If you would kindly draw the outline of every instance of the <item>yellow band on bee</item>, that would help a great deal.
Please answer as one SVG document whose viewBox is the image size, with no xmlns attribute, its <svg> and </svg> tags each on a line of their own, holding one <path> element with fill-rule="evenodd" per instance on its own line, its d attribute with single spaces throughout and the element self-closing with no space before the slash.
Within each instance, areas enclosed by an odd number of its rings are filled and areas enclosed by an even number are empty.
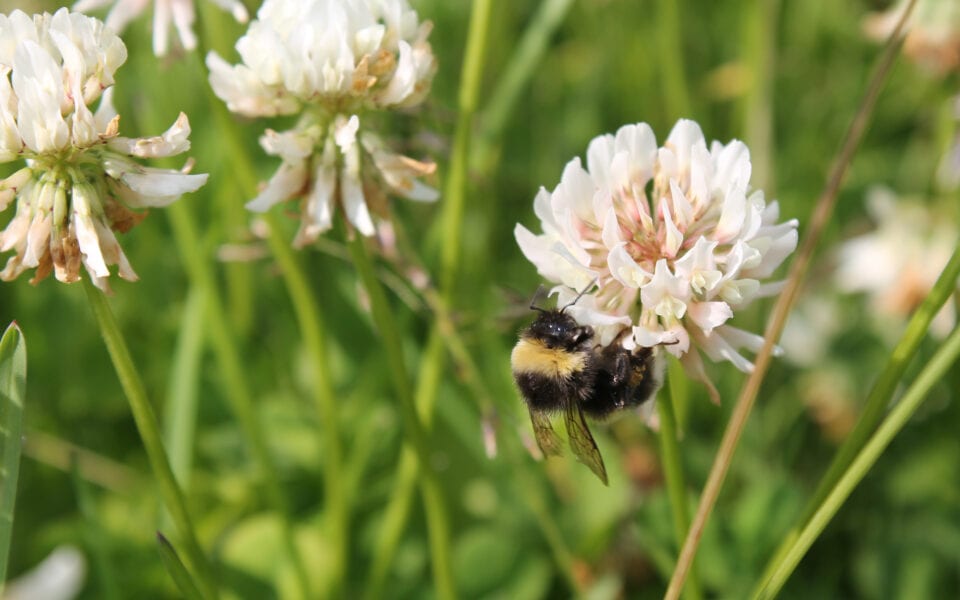
<svg viewBox="0 0 960 600">
<path fill-rule="evenodd" d="M 560 348 L 549 348 L 538 340 L 525 338 L 520 340 L 514 348 L 511 355 L 511 364 L 514 371 L 540 374 L 551 377 L 567 377 L 586 368 L 587 354 L 584 352 L 570 352 Z"/>
</svg>

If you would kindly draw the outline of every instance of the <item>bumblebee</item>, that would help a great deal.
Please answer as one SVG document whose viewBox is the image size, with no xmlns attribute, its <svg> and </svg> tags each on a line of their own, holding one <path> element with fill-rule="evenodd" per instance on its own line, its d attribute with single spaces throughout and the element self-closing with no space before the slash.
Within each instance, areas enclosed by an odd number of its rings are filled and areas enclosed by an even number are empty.
<svg viewBox="0 0 960 600">
<path fill-rule="evenodd" d="M 583 415 L 602 420 L 618 410 L 641 405 L 654 395 L 662 383 L 662 370 L 652 347 L 638 348 L 632 351 L 623 347 L 620 338 L 605 347 L 599 345 L 592 327 L 580 324 L 565 312 L 577 299 L 561 309 L 543 309 L 531 304 L 530 309 L 540 312 L 533 323 L 520 332 L 519 340 L 511 353 L 511 363 L 514 379 L 529 411 L 537 443 L 545 456 L 562 455 L 562 445 L 551 423 L 551 416 L 557 413 L 564 415 L 570 446 L 576 457 L 587 466 L 607 485 L 608 479 L 602 457 Z"/>
</svg>

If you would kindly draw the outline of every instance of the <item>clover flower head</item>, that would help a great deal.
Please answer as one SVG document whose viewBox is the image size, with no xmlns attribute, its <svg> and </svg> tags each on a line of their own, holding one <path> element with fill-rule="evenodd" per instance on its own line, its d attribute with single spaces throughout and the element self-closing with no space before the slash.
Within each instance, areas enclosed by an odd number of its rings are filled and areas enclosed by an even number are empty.
<svg viewBox="0 0 960 600">
<path fill-rule="evenodd" d="M 302 205 L 302 224 L 294 244 L 305 245 L 332 226 L 334 208 L 340 205 L 351 225 L 366 236 L 376 232 L 372 216 L 383 206 L 385 191 L 418 201 L 435 201 L 437 193 L 418 179 L 433 172 L 435 165 L 392 153 L 378 137 L 361 126 L 360 116 L 364 111 L 403 108 L 418 105 L 427 95 L 437 66 L 428 41 L 430 22 L 420 23 L 416 12 L 403 0 L 266 0 L 246 33 L 235 46 L 243 62 L 232 66 L 213 51 L 207 56 L 211 86 L 232 112 L 254 117 L 301 114 L 296 127 L 284 132 L 267 131 L 260 143 L 267 153 L 282 158 L 281 167 L 247 208 L 261 212 L 282 201 L 300 197 Z"/>
<path fill-rule="evenodd" d="M 904 46 L 904 53 L 921 65 L 936 73 L 943 74 L 960 67 L 960 4 L 953 0 L 918 0 L 908 21 Z M 892 33 L 907 7 L 910 0 L 901 0 L 886 11 L 868 15 L 863 22 L 863 28 L 867 36 L 878 41 L 883 41 Z"/>
<path fill-rule="evenodd" d="M 870 299 L 871 312 L 878 322 L 883 323 L 883 332 L 894 332 L 890 325 L 891 320 L 902 322 L 914 311 L 929 293 L 952 254 L 957 242 L 957 232 L 952 220 L 944 216 L 930 205 L 897 197 L 891 190 L 880 186 L 869 189 L 867 200 L 868 211 L 877 225 L 874 231 L 851 238 L 843 243 L 839 251 L 834 279 L 840 290 L 848 293 L 865 292 Z M 938 337 L 946 337 L 956 324 L 956 311 L 952 302 L 947 302 L 934 319 L 930 330 Z"/>
<path fill-rule="evenodd" d="M 138 209 L 169 204 L 184 193 L 197 190 L 208 176 L 144 167 L 133 159 L 176 155 L 189 149 L 189 122 L 182 112 L 173 126 L 160 136 L 148 138 L 119 137 L 119 118 L 110 102 L 115 71 L 127 58 L 123 42 L 97 19 L 61 9 L 52 15 L 47 13 L 31 17 L 18 10 L 0 20 L 0 164 L 24 159 L 27 165 L 0 181 L 0 212 L 16 200 L 16 213 L 0 236 L 0 251 L 16 251 L 0 274 L 0 279 L 11 281 L 28 269 L 37 269 L 31 282 L 37 283 L 53 271 L 58 281 L 77 282 L 82 264 L 98 287 L 108 290 L 109 265 L 118 265 L 119 276 L 132 281 L 137 278 L 113 232 L 126 232 L 146 215 Z M 99 100 L 95 113 L 88 107 Z"/>
<path fill-rule="evenodd" d="M 730 318 L 757 298 L 778 293 L 781 284 L 764 282 L 797 246 L 797 220 L 780 223 L 778 202 L 767 202 L 762 191 L 750 189 L 751 163 L 748 148 L 740 141 L 707 144 L 699 126 L 690 120 L 678 121 L 663 146 L 658 147 L 653 131 L 646 123 L 624 126 L 613 135 L 601 135 L 589 143 L 585 169 L 578 157 L 568 162 L 554 191 L 541 188 L 533 204 L 543 232 L 537 235 L 518 223 L 514 234 L 522 251 L 544 278 L 558 284 L 558 304 L 567 304 L 583 289 L 594 289 L 566 310 L 580 322 L 595 327 L 601 344 L 622 343 L 627 347 L 658 347 L 680 358 L 689 372 L 707 385 L 716 400 L 716 392 L 705 377 L 700 350 L 714 361 L 727 360 L 745 372 L 754 365 L 739 352 L 742 348 L 755 352 L 763 345 L 761 337 L 729 325 Z"/>
<path fill-rule="evenodd" d="M 193 51 L 197 46 L 197 37 L 193 30 L 193 25 L 196 18 L 193 0 L 155 0 L 154 5 L 153 36 L 153 51 L 156 56 L 165 56 L 169 49 L 169 34 L 171 22 L 176 30 L 181 44 L 186 51 Z M 135 19 L 150 5 L 150 0 L 78 0 L 73 6 L 73 11 L 84 12 L 94 11 L 112 4 L 105 22 L 106 26 L 121 34 L 131 20 Z M 238 22 L 246 23 L 249 17 L 247 10 L 241 0 L 209 0 L 224 10 L 229 11 Z"/>
</svg>

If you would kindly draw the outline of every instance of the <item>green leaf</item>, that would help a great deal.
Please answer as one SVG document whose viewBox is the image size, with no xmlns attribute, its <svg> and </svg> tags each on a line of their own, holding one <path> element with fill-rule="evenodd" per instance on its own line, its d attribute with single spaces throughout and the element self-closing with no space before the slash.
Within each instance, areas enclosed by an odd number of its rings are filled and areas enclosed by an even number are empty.
<svg viewBox="0 0 960 600">
<path fill-rule="evenodd" d="M 169 574 L 174 581 L 179 590 L 187 600 L 202 600 L 202 596 L 196 584 L 177 554 L 171 543 L 159 532 L 157 532 L 157 540 L 160 553 L 163 562 Z"/>
<path fill-rule="evenodd" d="M 21 450 L 22 420 L 26 382 L 26 348 L 22 333 L 14 321 L 6 330 L 0 342 L 0 587 L 5 580 L 9 553 Z"/>
</svg>

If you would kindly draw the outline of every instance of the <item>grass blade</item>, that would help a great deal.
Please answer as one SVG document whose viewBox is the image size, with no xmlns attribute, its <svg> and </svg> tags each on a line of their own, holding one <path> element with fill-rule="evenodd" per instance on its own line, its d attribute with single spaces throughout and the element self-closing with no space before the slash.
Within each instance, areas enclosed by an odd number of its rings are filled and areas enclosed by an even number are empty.
<svg viewBox="0 0 960 600">
<path fill-rule="evenodd" d="M 0 444 L 0 523 L 0 589 L 5 580 L 11 539 L 21 448 L 22 421 L 26 383 L 26 347 L 22 333 L 14 321 L 7 329 L 0 341 L 0 436 L 3 440 Z"/>
<path fill-rule="evenodd" d="M 202 600 L 202 596 L 197 586 L 188 571 L 183 564 L 171 543 L 159 532 L 157 532 L 157 539 L 160 555 L 168 573 L 174 581 L 179 590 L 187 600 Z"/>
<path fill-rule="evenodd" d="M 842 475 L 800 533 L 796 540 L 773 569 L 766 585 L 760 589 L 754 598 L 763 599 L 775 598 L 800 561 L 857 485 L 872 467 L 895 436 L 903 428 L 925 399 L 932 386 L 945 376 L 960 356 L 960 328 L 956 328 L 928 363 L 895 407 Z"/>
</svg>

